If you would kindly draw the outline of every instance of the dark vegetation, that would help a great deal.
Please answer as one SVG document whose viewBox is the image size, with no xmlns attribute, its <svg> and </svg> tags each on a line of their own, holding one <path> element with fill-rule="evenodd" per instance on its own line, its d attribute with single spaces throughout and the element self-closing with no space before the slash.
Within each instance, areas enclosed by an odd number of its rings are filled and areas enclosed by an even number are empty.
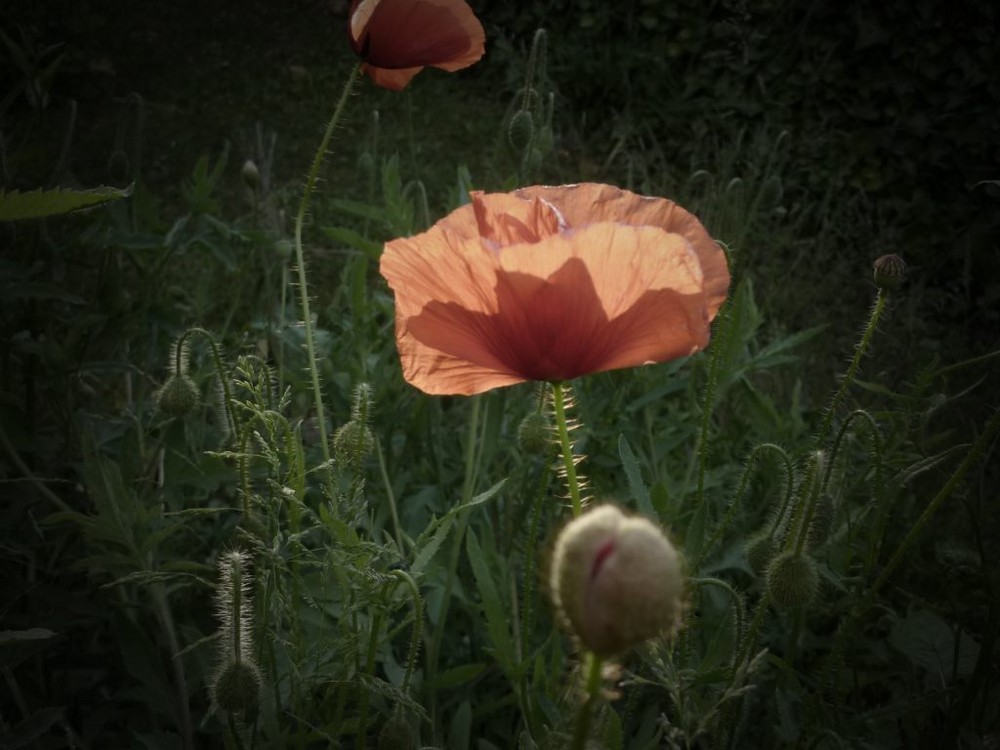
<svg viewBox="0 0 1000 750">
<path fill-rule="evenodd" d="M 1000 10 L 993 2 L 593 2 L 472 2 L 487 31 L 488 55 L 475 68 L 453 75 L 426 71 L 401 95 L 361 83 L 327 160 L 306 241 L 331 427 L 350 420 L 355 386 L 369 383 L 377 452 L 339 476 L 335 492 L 320 487 L 316 428 L 289 270 L 289 237 L 304 174 L 350 65 L 343 2 L 29 2 L 10 0 L 0 10 L 0 178 L 4 190 L 136 184 L 130 201 L 55 220 L 0 223 L 0 562 L 0 747 L 207 747 L 235 746 L 223 713 L 209 704 L 218 626 L 212 605 L 218 557 L 236 546 L 252 551 L 261 587 L 254 616 L 266 686 L 256 737 L 258 747 L 363 746 L 400 710 L 426 745 L 441 747 L 557 747 L 574 708 L 570 659 L 530 571 L 559 517 L 559 490 L 539 459 L 516 448 L 517 425 L 535 406 L 530 387 L 494 392 L 473 408 L 464 398 L 429 399 L 401 382 L 391 332 L 392 300 L 375 268 L 382 241 L 422 229 L 462 201 L 466 189 L 596 180 L 678 200 L 733 252 L 734 285 L 724 335 L 692 361 L 590 377 L 577 384 L 582 451 L 595 494 L 653 510 L 696 558 L 698 535 L 718 527 L 745 477 L 750 477 L 732 522 L 694 577 L 722 579 L 741 593 L 738 607 L 713 583 L 695 591 L 691 624 L 675 650 L 659 643 L 627 661 L 623 696 L 599 723 L 601 747 L 996 748 L 1000 742 L 1000 595 L 996 441 L 982 436 L 995 419 L 1000 311 Z M 764 585 L 744 559 L 743 544 L 768 523 L 788 481 L 807 495 L 820 450 L 831 468 L 835 508 L 827 540 L 816 547 L 823 587 L 810 607 L 769 614 L 746 636 Z M 202 398 L 196 413 L 170 419 L 155 404 L 174 342 L 192 325 L 212 332 L 247 423 L 260 419 L 248 478 L 216 394 L 218 378 L 204 336 L 191 339 L 191 372 Z M 884 314 L 829 440 L 817 440 L 824 409 L 850 357 L 874 296 L 870 263 L 888 252 L 904 256 L 910 272 Z M 403 559 L 427 600 L 426 637 L 413 696 L 400 689 L 414 618 L 404 589 L 386 585 Z M 547 55 L 529 80 L 538 136 L 523 153 L 508 145 L 508 122 L 523 101 L 529 54 L 537 28 L 547 29 Z M 460 517 L 471 529 L 446 625 L 437 620 Z M 261 416 L 266 407 L 286 415 L 309 471 L 299 476 L 279 425 Z M 740 674 L 723 673 L 742 642 L 769 651 Z M 700 444 L 707 457 L 706 518 L 694 513 Z M 782 447 L 794 461 L 794 481 L 784 473 L 765 443 Z M 262 183 L 252 192 L 240 176 L 245 159 L 255 160 Z M 238 510 L 253 502 L 261 528 L 243 529 Z M 469 516 L 449 512 L 476 494 L 482 501 Z M 901 549 L 900 564 L 884 582 L 879 575 Z M 465 457 L 469 443 L 482 446 L 473 467 Z M 474 408 L 481 432 L 465 435 Z M 509 614 L 512 599 L 535 609 Z"/>
</svg>

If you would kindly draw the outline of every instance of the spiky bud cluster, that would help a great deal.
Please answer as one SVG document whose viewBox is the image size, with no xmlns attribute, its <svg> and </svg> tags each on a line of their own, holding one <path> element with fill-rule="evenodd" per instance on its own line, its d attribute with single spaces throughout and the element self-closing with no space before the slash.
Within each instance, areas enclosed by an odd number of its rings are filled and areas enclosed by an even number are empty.
<svg viewBox="0 0 1000 750">
<path fill-rule="evenodd" d="M 643 517 L 628 517 L 613 505 L 602 505 L 590 509 L 565 527 L 557 539 L 552 558 L 549 584 L 554 605 L 563 625 L 588 649 L 602 657 L 618 654 L 650 638 L 675 631 L 681 622 L 684 579 L 678 553 L 659 527 Z"/>
<path fill-rule="evenodd" d="M 255 712 L 258 706 L 263 679 L 253 656 L 253 646 L 250 592 L 251 582 L 249 570 L 250 560 L 245 553 L 238 551 L 224 553 L 219 562 L 220 578 L 216 593 L 217 614 L 220 620 L 220 641 L 219 662 L 210 686 L 212 700 L 222 709 L 231 712 Z"/>
<path fill-rule="evenodd" d="M 767 570 L 767 585 L 773 603 L 780 608 L 793 608 L 807 604 L 812 601 L 818 591 L 819 577 L 814 560 L 808 554 L 799 554 L 792 550 L 786 550 L 773 559 Z"/>
<path fill-rule="evenodd" d="M 197 408 L 200 402 L 200 392 L 194 380 L 186 372 L 171 375 L 157 392 L 156 397 L 157 408 L 166 415 L 173 417 L 182 417 L 190 413 Z"/>
<path fill-rule="evenodd" d="M 537 411 L 529 414 L 521 422 L 517 431 L 518 444 L 525 453 L 532 454 L 546 454 L 552 442 L 552 424 L 549 416 L 546 412 Z"/>
<path fill-rule="evenodd" d="M 874 283 L 880 290 L 892 291 L 900 287 L 903 282 L 906 271 L 906 262 L 897 254 L 888 254 L 880 257 L 874 261 L 873 266 Z"/>
<path fill-rule="evenodd" d="M 373 452 L 375 445 L 374 437 L 369 427 L 369 421 L 372 402 L 371 388 L 366 382 L 356 386 L 352 402 L 351 419 L 336 430 L 332 440 L 335 458 L 340 465 L 356 469 Z"/>
</svg>

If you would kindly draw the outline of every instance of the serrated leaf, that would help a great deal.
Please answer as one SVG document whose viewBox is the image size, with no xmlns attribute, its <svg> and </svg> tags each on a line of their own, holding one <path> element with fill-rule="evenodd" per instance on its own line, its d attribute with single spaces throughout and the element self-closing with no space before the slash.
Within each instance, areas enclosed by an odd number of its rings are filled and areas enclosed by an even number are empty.
<svg viewBox="0 0 1000 750">
<path fill-rule="evenodd" d="M 631 493 L 639 511 L 651 520 L 658 521 L 657 516 L 650 499 L 649 493 L 643 480 L 641 472 L 637 459 L 624 435 L 620 433 L 618 443 L 618 449 L 622 464 L 627 477 Z"/>
<path fill-rule="evenodd" d="M 103 186 L 86 190 L 77 190 L 58 188 L 45 190 L 0 192 L 0 221 L 12 221 L 39 218 L 63 214 L 78 210 L 96 207 L 100 205 L 127 197 L 132 194 L 132 186 L 122 189 Z"/>
</svg>

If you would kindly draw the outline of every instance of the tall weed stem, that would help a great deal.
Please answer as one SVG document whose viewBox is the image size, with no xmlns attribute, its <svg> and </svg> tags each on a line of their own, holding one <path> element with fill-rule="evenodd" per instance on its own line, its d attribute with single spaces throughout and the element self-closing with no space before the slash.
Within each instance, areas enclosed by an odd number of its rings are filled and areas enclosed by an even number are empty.
<svg viewBox="0 0 1000 750">
<path fill-rule="evenodd" d="M 295 221 L 294 239 L 300 301 L 310 375 L 313 392 L 323 458 L 326 463 L 330 461 L 330 447 L 328 443 L 322 393 L 320 384 L 309 300 L 305 262 L 302 241 L 302 231 L 310 200 L 319 176 L 319 172 L 333 133 L 341 118 L 346 102 L 360 73 L 360 64 L 356 64 L 349 74 L 339 99 L 319 145 L 310 168 Z"/>
<path fill-rule="evenodd" d="M 585 693 L 584 701 L 579 710 L 571 745 L 571 750 L 585 750 L 594 706 L 600 696 L 603 663 L 601 657 L 591 652 L 587 652 L 584 657 L 585 681 L 584 687 Z"/>
</svg>

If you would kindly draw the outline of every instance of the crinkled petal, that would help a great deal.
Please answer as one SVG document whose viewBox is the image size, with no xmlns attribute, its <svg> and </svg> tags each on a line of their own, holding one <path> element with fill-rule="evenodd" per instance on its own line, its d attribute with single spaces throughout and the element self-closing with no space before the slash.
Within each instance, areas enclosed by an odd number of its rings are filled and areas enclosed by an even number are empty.
<svg viewBox="0 0 1000 750">
<path fill-rule="evenodd" d="M 560 215 L 553 206 L 540 199 L 525 200 L 506 194 L 485 194 L 480 191 L 473 191 L 470 195 L 478 233 L 491 247 L 498 248 L 518 243 L 535 243 L 558 232 L 561 227 Z"/>
<path fill-rule="evenodd" d="M 727 296 L 730 277 L 725 253 L 711 237 L 696 217 L 672 201 L 661 198 L 643 196 L 608 185 L 591 183 L 561 186 L 534 186 L 515 191 L 513 195 L 529 200 L 539 198 L 557 207 L 568 225 L 572 227 L 606 221 L 659 227 L 668 232 L 681 235 L 687 240 L 698 257 L 704 277 L 704 287 L 708 300 L 709 318 L 713 319 Z"/>
<path fill-rule="evenodd" d="M 372 66 L 368 64 L 363 64 L 362 69 L 372 80 L 376 84 L 383 88 L 395 91 L 402 91 L 408 84 L 423 68 L 423 66 L 400 69 L 385 69 Z"/>
</svg>

